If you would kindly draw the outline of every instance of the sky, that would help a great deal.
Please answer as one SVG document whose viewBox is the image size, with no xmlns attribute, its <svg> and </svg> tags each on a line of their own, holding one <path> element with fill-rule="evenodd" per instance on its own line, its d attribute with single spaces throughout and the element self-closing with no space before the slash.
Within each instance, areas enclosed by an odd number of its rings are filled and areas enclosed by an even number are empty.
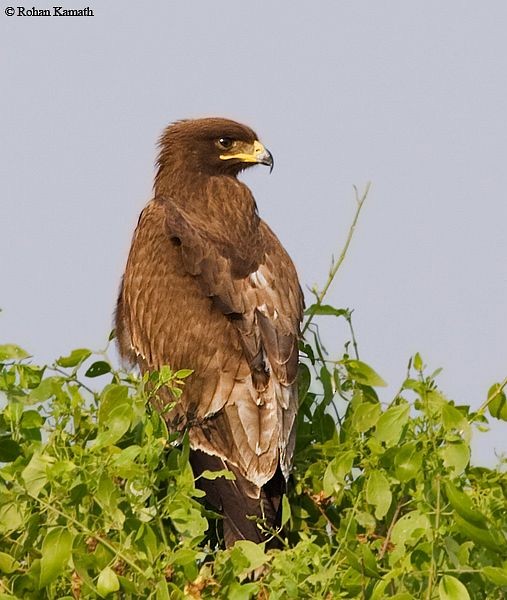
<svg viewBox="0 0 507 600">
<path fill-rule="evenodd" d="M 294 260 L 304 288 L 324 284 L 332 255 L 338 256 L 355 210 L 354 187 L 372 186 L 345 262 L 327 298 L 332 305 L 351 308 L 361 356 L 389 382 L 380 399 L 389 402 L 405 376 L 408 358 L 418 351 L 431 369 L 444 368 L 437 381 L 446 395 L 458 404 L 482 405 L 490 385 L 507 376 L 507 239 L 506 234 L 507 144 L 507 4 L 502 0 L 483 3 L 461 0 L 405 2 L 321 0 L 313 3 L 298 0 L 249 3 L 225 0 L 174 2 L 152 0 L 144 5 L 125 0 L 89 1 L 94 17 L 25 17 L 0 13 L 0 260 L 0 343 L 15 342 L 30 351 L 37 361 L 51 360 L 76 347 L 103 348 L 111 326 L 117 288 L 139 212 L 150 198 L 158 136 L 166 125 L 181 118 L 222 115 L 250 125 L 276 158 L 274 173 L 259 167 L 243 176 L 254 193 L 262 217 L 271 225 Z M 474 463 L 495 465 L 495 453 L 507 451 L 507 424 L 492 420 L 490 433 L 474 435 Z M 329 348 L 339 352 L 348 338 L 346 328 L 328 317 L 320 322 Z M 25 7 L 52 8 L 41 0 L 31 0 Z M 82 8 L 78 3 L 65 2 L 65 8 Z"/>
</svg>

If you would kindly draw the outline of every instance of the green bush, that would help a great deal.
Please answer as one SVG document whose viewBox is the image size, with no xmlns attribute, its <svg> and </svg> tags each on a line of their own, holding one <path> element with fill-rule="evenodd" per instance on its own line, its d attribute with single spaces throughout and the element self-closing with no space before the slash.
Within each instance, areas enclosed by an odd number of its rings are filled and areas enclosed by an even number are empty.
<svg viewBox="0 0 507 600">
<path fill-rule="evenodd" d="M 150 409 L 149 398 L 162 384 L 171 387 L 176 401 L 189 371 L 172 373 L 168 368 L 144 378 L 113 369 L 106 356 L 80 349 L 46 367 L 34 366 L 25 351 L 13 345 L 0 346 L 0 389 L 6 400 L 0 418 L 0 570 L 2 574 L 0 599 L 86 598 L 229 598 L 233 600 L 294 598 L 501 599 L 507 588 L 506 502 L 507 479 L 503 471 L 469 466 L 472 426 L 486 424 L 485 407 L 496 417 L 506 419 L 506 399 L 501 385 L 493 386 L 483 408 L 475 412 L 446 400 L 416 354 L 398 393 L 389 404 L 380 403 L 376 389 L 385 383 L 369 365 L 346 353 L 337 361 L 328 360 L 313 329 L 314 344 L 303 343 L 300 379 L 301 405 L 292 485 L 282 513 L 285 528 L 284 549 L 268 551 L 250 542 L 241 542 L 228 550 L 216 549 L 207 533 L 217 517 L 202 507 L 188 461 L 188 444 L 185 439 L 175 442 L 158 413 Z M 316 304 L 308 312 L 350 319 L 350 312 Z M 99 392 L 94 391 L 89 384 L 97 375 L 109 381 Z"/>
</svg>

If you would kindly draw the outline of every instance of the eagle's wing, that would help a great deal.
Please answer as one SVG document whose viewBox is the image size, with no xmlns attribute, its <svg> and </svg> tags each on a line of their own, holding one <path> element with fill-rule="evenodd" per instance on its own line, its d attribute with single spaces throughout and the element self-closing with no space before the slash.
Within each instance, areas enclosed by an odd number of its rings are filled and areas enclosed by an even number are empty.
<svg viewBox="0 0 507 600">
<path fill-rule="evenodd" d="M 192 447 L 221 458 L 238 469 L 255 487 L 245 492 L 253 497 L 258 495 L 260 487 L 271 479 L 279 463 L 286 478 L 290 469 L 294 443 L 294 423 L 297 410 L 297 382 L 299 325 L 302 314 L 302 296 L 294 266 L 274 234 L 262 221 L 255 229 L 252 238 L 243 241 L 225 226 L 214 229 L 190 216 L 168 199 L 151 201 L 142 213 L 134 237 L 118 302 L 116 317 L 118 343 L 122 356 L 138 363 L 142 371 L 159 368 L 168 363 L 175 369 L 192 368 L 196 373 L 187 380 L 183 395 L 174 410 L 166 415 L 172 426 L 178 428 L 188 425 Z"/>
<path fill-rule="evenodd" d="M 261 221 L 259 227 L 260 236 L 255 242 L 255 248 L 234 248 L 224 239 L 210 238 L 208 231 L 172 203 L 166 203 L 166 224 L 168 236 L 179 245 L 183 267 L 197 280 L 202 291 L 227 318 L 237 331 L 251 374 L 250 392 L 254 397 L 255 404 L 244 401 L 229 402 L 224 410 L 207 423 L 208 431 L 204 431 L 207 440 L 213 440 L 214 445 L 224 432 L 239 437 L 233 422 L 239 419 L 240 431 L 258 431 L 258 435 L 251 435 L 250 449 L 255 454 L 263 451 L 262 439 L 269 440 L 269 431 L 263 431 L 262 412 L 271 413 L 268 422 L 278 429 L 276 436 L 282 470 L 288 476 L 293 449 L 293 428 L 297 407 L 298 337 L 303 308 L 303 297 L 292 261 L 268 226 Z"/>
</svg>

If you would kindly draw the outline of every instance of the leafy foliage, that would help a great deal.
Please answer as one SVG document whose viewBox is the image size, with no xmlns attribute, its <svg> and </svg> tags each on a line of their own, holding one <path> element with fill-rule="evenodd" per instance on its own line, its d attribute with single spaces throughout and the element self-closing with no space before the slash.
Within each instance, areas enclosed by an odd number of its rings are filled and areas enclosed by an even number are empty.
<svg viewBox="0 0 507 600">
<path fill-rule="evenodd" d="M 419 354 L 413 358 L 399 392 L 389 404 L 381 403 L 376 390 L 385 382 L 369 365 L 345 352 L 339 360 L 328 360 L 313 326 L 308 329 L 314 344 L 303 343 L 300 379 L 301 406 L 292 486 L 282 508 L 286 537 L 284 549 L 268 551 L 250 542 L 240 542 L 228 550 L 216 549 L 206 531 L 213 530 L 216 516 L 203 509 L 188 460 L 188 442 L 168 432 L 163 419 L 149 404 L 161 385 L 171 388 L 176 402 L 189 370 L 174 373 L 166 366 L 161 372 L 140 378 L 113 368 L 106 355 L 79 348 L 47 367 L 31 365 L 27 352 L 13 345 L 0 346 L 0 389 L 5 399 L 0 419 L 0 571 L 2 575 L 0 599 L 143 598 L 158 600 L 185 598 L 363 598 L 430 599 L 503 598 L 507 587 L 506 505 L 507 478 L 502 471 L 469 466 L 472 426 L 485 424 L 484 412 L 488 404 L 493 417 L 504 418 L 502 384 L 493 385 L 483 408 L 476 412 L 448 401 L 435 384 L 434 374 L 428 375 Z M 311 314 L 350 319 L 350 311 L 326 308 Z M 108 380 L 98 392 L 89 384 L 98 375 Z"/>
</svg>

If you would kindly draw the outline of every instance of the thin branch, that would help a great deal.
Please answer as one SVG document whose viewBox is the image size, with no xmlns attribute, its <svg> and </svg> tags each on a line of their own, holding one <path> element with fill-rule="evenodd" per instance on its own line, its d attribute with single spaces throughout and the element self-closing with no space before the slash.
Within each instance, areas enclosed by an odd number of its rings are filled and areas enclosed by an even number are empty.
<svg viewBox="0 0 507 600">
<path fill-rule="evenodd" d="M 345 259 L 357 224 L 360 213 L 369 192 L 371 186 L 371 182 L 368 182 L 361 197 L 358 196 L 357 188 L 354 187 L 357 205 L 355 214 L 351 225 L 343 248 L 337 261 L 332 263 L 327 280 L 323 288 L 320 292 L 313 290 L 316 297 L 316 302 L 305 323 L 302 330 L 302 336 L 306 332 L 316 313 L 317 309 L 322 303 L 338 271 Z"/>
<path fill-rule="evenodd" d="M 379 556 L 379 560 L 382 560 L 389 547 L 390 540 L 392 533 L 394 527 L 398 519 L 401 509 L 405 503 L 401 500 L 397 505 L 392 519 L 390 524 L 383 544 L 380 551 Z"/>
<path fill-rule="evenodd" d="M 340 531 L 338 529 L 332 522 L 327 515 L 325 511 L 317 500 L 316 500 L 309 494 L 308 494 L 313 501 L 318 510 L 324 518 L 327 524 L 334 532 Z"/>
<path fill-rule="evenodd" d="M 355 334 L 352 323 L 351 312 L 353 311 L 349 311 L 347 316 L 346 317 L 347 322 L 351 333 L 352 341 L 353 346 L 356 359 L 359 360 L 359 356 L 357 340 L 356 339 Z"/>
</svg>

